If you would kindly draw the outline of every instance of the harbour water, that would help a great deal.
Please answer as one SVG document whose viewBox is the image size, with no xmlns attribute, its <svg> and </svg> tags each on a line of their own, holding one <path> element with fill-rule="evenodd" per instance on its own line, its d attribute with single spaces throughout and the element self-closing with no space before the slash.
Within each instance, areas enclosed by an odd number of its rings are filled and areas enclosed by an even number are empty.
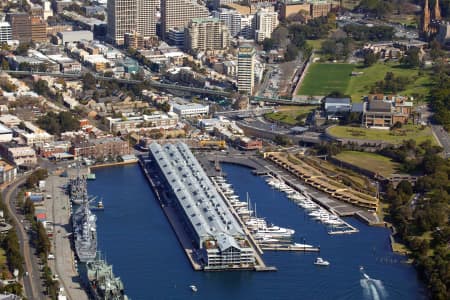
<svg viewBox="0 0 450 300">
<path fill-rule="evenodd" d="M 402 262 L 403 257 L 393 254 L 389 248 L 389 231 L 384 228 L 370 227 L 352 218 L 345 220 L 360 230 L 357 234 L 329 236 L 324 225 L 309 219 L 305 212 L 286 197 L 284 193 L 271 189 L 261 177 L 253 176 L 248 168 L 232 165 L 223 165 L 227 178 L 241 199 L 245 199 L 248 192 L 252 202 L 257 202 L 257 214 L 276 225 L 295 229 L 295 241 L 321 247 L 320 256 L 332 263 L 329 267 L 319 267 L 312 264 L 318 254 L 297 252 L 266 252 L 263 257 L 267 264 L 276 266 L 279 271 L 266 273 L 244 272 L 197 272 L 193 271 L 138 165 L 126 166 L 95 170 L 97 180 L 88 182 L 89 193 L 103 198 L 105 210 L 97 212 L 98 247 L 114 267 L 114 273 L 123 280 L 127 294 L 132 300 L 147 299 L 360 299 L 425 299 L 424 290 L 412 266 Z M 199 290 L 194 294 L 188 287 L 194 283 Z"/>
</svg>

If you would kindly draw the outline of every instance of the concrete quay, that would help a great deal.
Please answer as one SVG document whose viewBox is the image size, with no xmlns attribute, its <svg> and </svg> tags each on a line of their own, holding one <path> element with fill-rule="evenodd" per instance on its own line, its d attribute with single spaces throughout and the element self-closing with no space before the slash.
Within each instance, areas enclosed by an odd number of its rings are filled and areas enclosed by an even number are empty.
<svg viewBox="0 0 450 300">
<path fill-rule="evenodd" d="M 70 223 L 70 201 L 63 188 L 68 183 L 68 178 L 55 175 L 51 175 L 47 178 L 46 185 L 46 192 L 51 198 L 46 197 L 44 204 L 47 210 L 47 219 L 53 223 L 53 236 L 52 247 L 55 259 L 49 261 L 49 265 L 52 269 L 54 274 L 58 275 L 60 283 L 64 289 L 68 299 L 79 300 L 87 300 L 88 296 L 82 285 L 82 281 L 77 270 L 75 257 L 71 247 L 71 241 L 70 237 L 72 230 Z"/>
</svg>

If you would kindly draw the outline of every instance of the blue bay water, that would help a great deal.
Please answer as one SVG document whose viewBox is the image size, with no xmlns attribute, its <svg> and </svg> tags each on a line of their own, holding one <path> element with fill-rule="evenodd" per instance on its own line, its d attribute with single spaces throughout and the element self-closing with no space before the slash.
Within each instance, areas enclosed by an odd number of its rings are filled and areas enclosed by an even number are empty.
<svg viewBox="0 0 450 300">
<path fill-rule="evenodd" d="M 352 218 L 346 220 L 359 229 L 359 234 L 328 236 L 325 226 L 308 218 L 303 209 L 297 206 L 282 193 L 270 188 L 261 177 L 253 176 L 248 168 L 232 165 L 223 165 L 227 178 L 241 199 L 245 199 L 248 191 L 252 203 L 257 203 L 257 214 L 276 225 L 295 229 L 295 242 L 311 244 L 321 248 L 320 256 L 330 261 L 331 267 L 318 267 L 312 264 L 317 255 L 294 252 L 266 252 L 263 257 L 267 264 L 278 267 L 278 272 L 259 273 L 253 272 L 194 272 L 189 263 L 138 165 L 94 170 L 98 179 L 89 182 L 89 193 L 104 198 L 105 211 L 96 212 L 99 243 L 99 248 L 113 266 L 115 274 L 123 279 L 128 297 L 134 300 L 147 299 L 351 299 L 425 299 L 424 291 L 412 266 L 402 263 L 403 258 L 392 253 L 389 248 L 389 231 L 384 228 L 370 227 Z M 364 280 L 359 269 L 362 265 L 371 280 Z M 193 283 L 199 288 L 195 294 L 188 288 Z"/>
</svg>

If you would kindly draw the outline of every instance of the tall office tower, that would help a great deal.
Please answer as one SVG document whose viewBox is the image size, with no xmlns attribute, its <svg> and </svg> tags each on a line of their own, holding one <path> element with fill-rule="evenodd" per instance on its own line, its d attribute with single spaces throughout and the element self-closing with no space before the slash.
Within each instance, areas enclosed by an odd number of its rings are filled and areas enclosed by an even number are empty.
<svg viewBox="0 0 450 300">
<path fill-rule="evenodd" d="M 160 0 L 137 0 L 137 33 L 145 39 L 151 38 L 156 36 L 156 29 L 157 13 L 159 9 L 160 4 Z"/>
<path fill-rule="evenodd" d="M 0 43 L 2 43 L 12 40 L 12 31 L 10 23 L 6 22 L 0 22 Z"/>
<path fill-rule="evenodd" d="M 238 56 L 238 91 L 241 92 L 245 92 L 250 95 L 254 94 L 253 93 L 254 85 L 254 74 L 255 54 L 255 50 L 252 46 L 248 45 L 244 45 L 239 47 Z"/>
<path fill-rule="evenodd" d="M 161 31 L 163 39 L 167 39 L 169 29 L 176 28 L 181 31 L 189 24 L 189 21 L 195 18 L 205 18 L 209 16 L 209 12 L 206 6 L 198 1 L 194 0 L 161 0 Z"/>
<path fill-rule="evenodd" d="M 37 16 L 32 16 L 30 17 L 31 35 L 31 40 L 34 42 L 45 42 L 47 41 L 47 37 L 46 28 L 47 24 L 43 17 Z"/>
<path fill-rule="evenodd" d="M 278 25 L 278 13 L 267 9 L 259 9 L 256 15 L 255 40 L 258 42 L 262 42 L 266 38 L 270 38 L 273 31 Z"/>
<path fill-rule="evenodd" d="M 223 23 L 221 20 L 214 18 L 195 18 L 197 19 L 192 19 L 188 26 L 184 31 L 185 45 L 185 49 L 191 51 L 221 50 L 225 49 L 229 47 L 230 36 L 228 28 Z"/>
<path fill-rule="evenodd" d="M 137 0 L 108 0 L 107 5 L 107 19 L 108 24 L 107 29 L 107 33 L 108 39 L 112 41 L 118 45 L 124 45 L 124 37 L 126 33 L 132 33 L 137 31 L 136 21 L 137 19 Z"/>
<path fill-rule="evenodd" d="M 11 25 L 12 31 L 12 36 L 14 40 L 19 40 L 20 43 L 24 43 L 32 41 L 31 40 L 31 28 L 30 15 L 27 13 L 12 13 L 7 15 L 7 17 Z"/>
</svg>

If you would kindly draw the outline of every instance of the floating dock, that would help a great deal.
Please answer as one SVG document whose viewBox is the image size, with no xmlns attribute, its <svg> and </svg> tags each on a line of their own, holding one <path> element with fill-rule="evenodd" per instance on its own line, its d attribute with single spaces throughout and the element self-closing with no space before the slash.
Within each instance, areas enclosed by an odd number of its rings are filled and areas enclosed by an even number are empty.
<svg viewBox="0 0 450 300">
<path fill-rule="evenodd" d="M 265 246 L 263 245 L 261 246 L 263 250 L 270 251 L 287 251 L 306 252 L 320 252 L 320 248 L 316 247 L 296 247 L 283 245 L 279 244 L 281 245 L 269 245 Z"/>
</svg>

